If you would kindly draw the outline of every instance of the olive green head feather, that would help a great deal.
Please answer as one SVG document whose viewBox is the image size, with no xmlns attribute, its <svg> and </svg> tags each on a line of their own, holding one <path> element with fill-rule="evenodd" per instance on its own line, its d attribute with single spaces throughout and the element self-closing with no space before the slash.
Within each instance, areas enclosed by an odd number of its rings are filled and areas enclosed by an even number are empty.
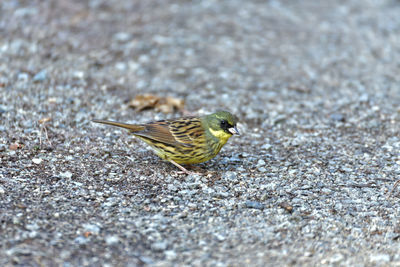
<svg viewBox="0 0 400 267">
<path fill-rule="evenodd" d="M 233 136 L 231 135 L 235 134 L 239 135 L 239 132 L 236 127 L 238 120 L 238 118 L 230 113 L 226 111 L 217 111 L 217 112 L 206 116 L 205 119 L 212 133 L 216 136 L 220 135 L 224 136 L 225 135 L 230 135 L 226 137 L 228 137 Z M 217 133 L 219 134 L 214 134 Z"/>
</svg>

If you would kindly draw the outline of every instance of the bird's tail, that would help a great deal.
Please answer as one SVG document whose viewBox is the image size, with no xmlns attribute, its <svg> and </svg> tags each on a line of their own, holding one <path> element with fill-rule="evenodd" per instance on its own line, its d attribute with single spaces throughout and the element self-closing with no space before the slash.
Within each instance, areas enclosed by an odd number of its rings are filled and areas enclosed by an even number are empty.
<svg viewBox="0 0 400 267">
<path fill-rule="evenodd" d="M 98 123 L 110 125 L 124 128 L 128 129 L 132 132 L 136 132 L 141 131 L 145 129 L 145 127 L 141 125 L 128 124 L 117 122 L 102 120 L 92 120 L 93 122 Z"/>
</svg>

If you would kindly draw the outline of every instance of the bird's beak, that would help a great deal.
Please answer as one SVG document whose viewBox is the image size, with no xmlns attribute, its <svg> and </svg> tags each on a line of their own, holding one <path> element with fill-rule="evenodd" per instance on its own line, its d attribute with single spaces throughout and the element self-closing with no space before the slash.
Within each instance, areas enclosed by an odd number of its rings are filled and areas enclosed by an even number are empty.
<svg viewBox="0 0 400 267">
<path fill-rule="evenodd" d="M 240 135 L 240 134 L 237 128 L 236 127 L 235 125 L 234 127 L 228 128 L 228 130 L 231 134 L 236 135 L 234 134 L 239 135 Z"/>
</svg>

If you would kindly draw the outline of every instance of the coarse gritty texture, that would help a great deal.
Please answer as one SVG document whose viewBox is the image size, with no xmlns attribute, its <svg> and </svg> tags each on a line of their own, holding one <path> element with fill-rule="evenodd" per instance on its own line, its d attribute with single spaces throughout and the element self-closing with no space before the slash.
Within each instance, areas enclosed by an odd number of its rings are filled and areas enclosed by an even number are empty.
<svg viewBox="0 0 400 267">
<path fill-rule="evenodd" d="M 101 264 L 116 266 L 171 266 L 175 264 L 202 266 L 313 266 L 317 265 L 400 266 L 400 188 L 389 199 L 386 195 L 400 175 L 400 37 L 400 0 L 367 1 L 241 1 L 237 0 L 173 1 L 146 0 L 34 1 L 1 0 L 0 8 L 0 266 L 22 265 L 45 266 L 95 266 Z M 199 116 L 221 109 L 230 111 L 239 117 L 239 137 L 233 136 L 213 160 L 198 165 L 205 176 L 177 174 L 175 166 L 158 159 L 146 146 L 121 129 L 94 126 L 89 120 L 99 118 L 135 123 L 174 118 L 183 114 L 163 114 L 152 111 L 136 112 L 127 107 L 128 101 L 143 92 L 183 98 L 189 111 Z"/>
</svg>

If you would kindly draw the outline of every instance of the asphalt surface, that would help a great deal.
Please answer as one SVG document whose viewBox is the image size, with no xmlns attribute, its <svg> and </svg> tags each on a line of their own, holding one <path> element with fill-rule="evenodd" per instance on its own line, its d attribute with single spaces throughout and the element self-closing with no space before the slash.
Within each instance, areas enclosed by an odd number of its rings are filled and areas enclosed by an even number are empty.
<svg viewBox="0 0 400 267">
<path fill-rule="evenodd" d="M 184 266 L 400 266 L 400 187 L 389 193 L 400 176 L 400 1 L 212 1 L 116 1 L 37 1 L 2 0 L 0 8 L 0 266 Z M 158 158 L 141 142 L 122 130 L 90 123 L 92 119 L 109 119 L 133 123 L 140 123 L 190 114 L 203 115 L 221 109 L 229 110 L 240 118 L 239 129 L 243 135 L 232 137 L 217 157 L 195 167 L 202 175 L 182 175 L 173 165 Z M 146 93 L 185 100 L 185 111 L 166 114 L 153 110 L 137 111 L 129 107 L 129 100 Z"/>
</svg>

